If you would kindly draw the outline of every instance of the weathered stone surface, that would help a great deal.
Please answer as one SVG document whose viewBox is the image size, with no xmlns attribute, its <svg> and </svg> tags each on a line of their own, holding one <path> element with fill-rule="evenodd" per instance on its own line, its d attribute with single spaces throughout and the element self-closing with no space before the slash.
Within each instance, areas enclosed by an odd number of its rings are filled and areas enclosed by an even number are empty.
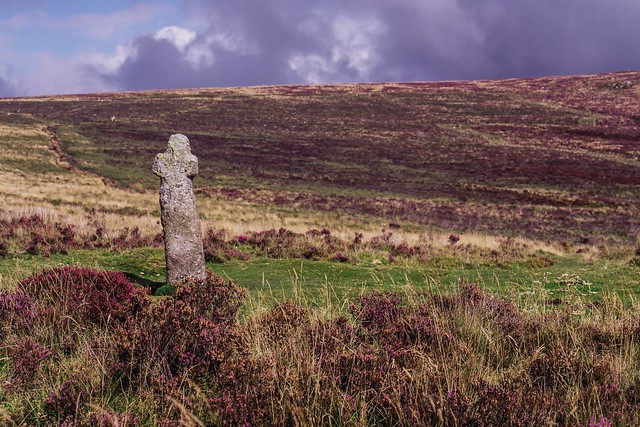
<svg viewBox="0 0 640 427">
<path fill-rule="evenodd" d="M 206 274 L 201 231 L 199 219 L 197 215 L 192 185 L 192 181 L 198 172 L 198 158 L 192 154 L 188 138 L 181 134 L 175 134 L 170 137 L 166 151 L 157 155 L 152 169 L 154 174 L 161 178 L 160 196 L 161 218 L 164 233 L 167 279 L 167 283 L 177 283 L 191 278 L 202 279 L 206 278 Z"/>
</svg>

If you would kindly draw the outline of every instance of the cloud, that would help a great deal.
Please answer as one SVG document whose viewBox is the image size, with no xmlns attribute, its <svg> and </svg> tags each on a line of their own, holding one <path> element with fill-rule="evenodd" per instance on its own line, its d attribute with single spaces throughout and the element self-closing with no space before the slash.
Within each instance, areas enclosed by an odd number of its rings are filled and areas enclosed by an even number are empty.
<svg viewBox="0 0 640 427">
<path fill-rule="evenodd" d="M 476 20 L 484 35 L 483 54 L 492 65 L 493 71 L 489 77 L 587 73 L 640 68 L 640 57 L 636 42 L 640 37 L 640 28 L 637 24 L 637 19 L 640 14 L 640 2 L 633 0 L 621 0 L 614 2 L 604 2 L 597 0 L 539 0 L 535 2 L 494 0 L 492 7 L 480 8 L 476 11 Z M 471 0 L 464 1 L 470 4 Z"/>
<path fill-rule="evenodd" d="M 110 92 L 120 90 L 119 86 L 111 84 L 105 77 L 120 72 L 124 62 L 135 54 L 134 47 L 126 45 L 118 45 L 111 54 L 105 54 L 93 51 L 78 52 L 70 57 L 62 58 L 50 52 L 43 51 L 28 55 L 29 59 L 34 65 L 34 69 L 28 73 L 18 73 L 16 69 L 11 67 L 5 67 L 5 80 L 10 91 L 10 95 L 29 96 L 102 92 Z"/>
<path fill-rule="evenodd" d="M 398 0 L 392 4 L 381 0 L 374 0 L 376 13 L 380 16 L 387 28 L 387 37 L 381 39 L 376 47 L 380 56 L 384 58 L 384 62 L 374 70 L 377 80 L 428 80 L 474 78 L 473 73 L 466 73 L 472 66 L 477 77 L 479 70 L 484 69 L 487 65 L 483 55 L 484 31 L 473 12 L 467 8 L 463 7 L 459 1 L 435 0 L 425 2 L 413 0 Z"/>
<path fill-rule="evenodd" d="M 119 69 L 117 52 L 112 56 L 105 56 L 94 52 L 78 53 L 69 58 L 63 60 L 49 52 L 39 52 L 30 56 L 35 65 L 35 70 L 28 74 L 21 75 L 20 80 L 15 82 L 16 90 L 23 95 L 41 95 L 100 92 L 117 90 L 117 87 L 109 85 L 102 76 L 95 74 L 94 69 L 98 64 L 106 73 Z"/>
<path fill-rule="evenodd" d="M 93 67 L 95 73 L 101 75 L 106 84 L 126 90 L 197 87 L 216 85 L 221 86 L 229 86 L 245 84 L 269 84 L 279 77 L 271 71 L 275 67 L 267 64 L 268 59 L 245 50 L 239 45 L 226 46 L 220 38 L 202 35 L 180 49 L 173 40 L 157 39 L 152 36 L 139 37 L 132 45 L 129 56 L 115 72 L 106 73 L 99 67 Z M 261 70 L 261 75 L 256 75 L 256 70 Z"/>
<path fill-rule="evenodd" d="M 107 81 L 124 89 L 212 86 L 229 86 L 317 82 L 362 81 L 373 77 L 371 72 L 382 59 L 376 52 L 376 43 L 385 31 L 383 23 L 376 17 L 368 13 L 353 16 L 339 11 L 322 11 L 287 0 L 264 3 L 256 0 L 248 0 L 239 5 L 230 2 L 220 3 L 187 2 L 187 12 L 198 17 L 199 32 L 181 27 L 165 28 L 153 35 L 140 37 L 133 42 L 135 53 L 123 65 L 119 72 L 105 76 Z"/>
<path fill-rule="evenodd" d="M 197 35 L 195 32 L 187 29 L 175 26 L 169 26 L 163 28 L 155 33 L 153 37 L 156 41 L 162 40 L 166 40 L 173 44 L 180 52 L 184 52 L 186 46 L 190 44 L 196 39 Z"/>
<path fill-rule="evenodd" d="M 372 71 L 382 60 L 376 48 L 379 41 L 386 31 L 384 25 L 376 17 L 366 18 L 355 18 L 344 15 L 339 15 L 329 24 L 321 27 L 312 22 L 306 32 L 320 41 L 319 48 L 312 52 L 298 51 L 292 51 L 287 64 L 290 70 L 307 83 L 318 83 L 335 81 L 370 80 Z"/>
<path fill-rule="evenodd" d="M 347 0 L 340 1 L 260 0 L 217 1 L 182 0 L 180 13 L 173 13 L 171 25 L 158 28 L 127 40 L 121 38 L 112 53 L 79 52 L 68 58 L 39 57 L 39 66 L 51 67 L 22 78 L 15 86 L 33 93 L 36 89 L 51 93 L 57 90 L 68 92 L 273 84 L 476 79 L 586 73 L 640 69 L 640 52 L 636 44 L 640 37 L 640 2 L 633 0 L 606 2 L 599 0 L 423 0 Z M 75 15 L 65 18 L 54 18 L 36 12 L 12 17 L 2 22 L 4 29 L 41 25 L 75 32 L 96 39 L 119 34 L 123 28 L 134 28 L 163 12 L 149 3 L 133 2 L 129 9 L 104 15 Z"/>
<path fill-rule="evenodd" d="M 0 21 L 3 30 L 0 34 L 0 58 L 4 59 L 4 64 L 0 63 L 1 90 L 3 95 L 39 95 L 114 91 L 120 88 L 116 85 L 111 85 L 105 77 L 111 75 L 120 69 L 125 60 L 135 55 L 135 49 L 130 40 L 123 38 L 122 32 L 133 29 L 158 17 L 168 7 L 161 5 L 131 1 L 132 5 L 127 9 L 105 14 L 75 14 L 64 17 L 57 17 L 40 10 L 28 13 L 16 14 Z M 72 53 L 65 55 L 49 50 L 30 51 L 22 48 L 24 40 L 28 45 L 44 35 L 54 41 L 61 35 L 50 31 L 44 32 L 43 29 L 72 33 L 83 36 L 82 43 L 84 50 L 74 51 L 63 42 L 62 51 Z M 91 39 L 99 39 L 103 42 L 121 38 L 126 42 L 115 46 L 110 53 L 85 48 L 91 45 Z M 33 0 L 34 6 L 40 2 Z"/>
<path fill-rule="evenodd" d="M 599 72 L 640 68 L 640 55 L 634 43 L 640 38 L 640 28 L 632 17 L 640 15 L 640 3 L 634 0 L 622 0 L 612 3 L 595 0 L 540 0 L 533 2 L 522 0 L 456 0 L 346 0 L 342 2 L 303 2 L 291 0 L 246 0 L 234 2 L 206 2 L 202 0 L 184 0 L 184 11 L 197 30 L 175 27 L 164 28 L 151 37 L 141 37 L 134 41 L 136 55 L 129 57 L 118 71 L 107 76 L 110 84 L 126 89 L 176 87 L 368 81 L 470 79 Z"/>
<path fill-rule="evenodd" d="M 0 21 L 3 27 L 12 30 L 21 30 L 33 27 L 43 29 L 69 31 L 75 34 L 97 39 L 106 40 L 128 28 L 135 27 L 150 21 L 167 10 L 162 4 L 138 3 L 127 9 L 105 14 L 84 13 L 61 17 L 53 16 L 41 10 L 28 13 L 19 13 Z"/>
<path fill-rule="evenodd" d="M 0 98 L 5 97 L 9 97 L 16 96 L 18 93 L 14 84 L 11 80 L 11 76 L 13 71 L 11 66 L 7 63 L 3 61 L 4 62 L 0 62 Z M 4 51 L 0 47 L 0 54 L 6 57 L 5 53 L 8 53 Z"/>
<path fill-rule="evenodd" d="M 16 91 L 14 86 L 6 80 L 0 77 L 0 98 L 7 97 L 11 97 L 16 95 Z"/>
</svg>

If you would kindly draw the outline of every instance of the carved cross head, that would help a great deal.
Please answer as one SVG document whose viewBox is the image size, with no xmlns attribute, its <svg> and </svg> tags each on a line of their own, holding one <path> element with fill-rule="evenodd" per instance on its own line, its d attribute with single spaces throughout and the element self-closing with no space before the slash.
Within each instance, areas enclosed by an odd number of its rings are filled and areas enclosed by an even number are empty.
<svg viewBox="0 0 640 427">
<path fill-rule="evenodd" d="M 196 156 L 192 154 L 189 141 L 185 135 L 179 134 L 173 134 L 170 138 L 165 152 L 157 155 L 152 169 L 153 173 L 165 180 L 174 178 L 178 179 L 183 176 L 192 179 L 198 174 L 198 161 Z"/>
</svg>

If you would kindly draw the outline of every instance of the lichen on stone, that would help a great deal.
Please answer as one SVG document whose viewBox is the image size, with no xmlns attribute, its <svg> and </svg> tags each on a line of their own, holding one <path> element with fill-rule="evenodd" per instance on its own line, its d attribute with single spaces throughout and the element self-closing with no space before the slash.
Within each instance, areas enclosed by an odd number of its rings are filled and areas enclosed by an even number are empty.
<svg viewBox="0 0 640 427">
<path fill-rule="evenodd" d="M 167 273 L 167 283 L 177 283 L 192 278 L 204 279 L 206 276 L 200 224 L 196 209 L 195 198 L 193 193 L 192 182 L 198 172 L 198 159 L 191 152 L 189 141 L 186 136 L 179 134 L 171 135 L 166 152 L 157 154 L 152 169 L 153 173 L 161 178 L 160 194 L 161 220 L 163 227 Z"/>
</svg>

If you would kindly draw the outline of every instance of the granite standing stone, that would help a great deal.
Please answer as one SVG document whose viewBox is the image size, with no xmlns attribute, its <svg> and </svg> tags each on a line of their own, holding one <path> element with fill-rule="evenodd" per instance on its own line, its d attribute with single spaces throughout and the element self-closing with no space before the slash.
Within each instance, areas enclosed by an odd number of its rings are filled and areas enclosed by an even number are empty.
<svg viewBox="0 0 640 427">
<path fill-rule="evenodd" d="M 164 233 L 167 279 L 167 283 L 179 283 L 191 278 L 198 279 L 206 279 L 206 273 L 200 224 L 196 209 L 195 199 L 192 187 L 192 181 L 198 172 L 198 158 L 192 154 L 188 138 L 181 134 L 175 134 L 170 137 L 166 151 L 157 155 L 152 169 L 154 174 L 161 178 L 160 196 L 161 218 Z"/>
</svg>

